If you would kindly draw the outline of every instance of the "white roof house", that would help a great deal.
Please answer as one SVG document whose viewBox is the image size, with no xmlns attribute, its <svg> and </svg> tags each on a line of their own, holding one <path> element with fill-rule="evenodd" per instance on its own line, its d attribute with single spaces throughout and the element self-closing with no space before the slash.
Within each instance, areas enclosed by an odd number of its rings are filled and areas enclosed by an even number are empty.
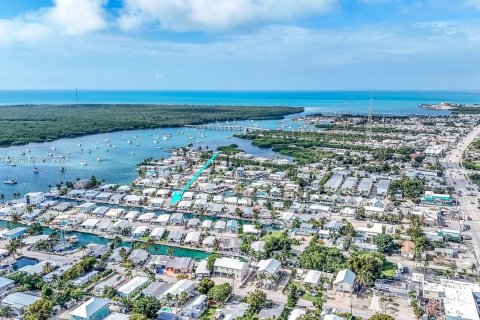
<svg viewBox="0 0 480 320">
<path fill-rule="evenodd" d="M 271 275 L 276 275 L 279 271 L 281 266 L 281 262 L 277 260 L 272 258 L 273 259 L 262 260 L 257 263 L 258 273 L 267 273 Z"/>
<path fill-rule="evenodd" d="M 113 218 L 119 218 L 124 212 L 124 210 L 120 208 L 110 208 L 106 214 L 105 215 L 105 216 Z"/>
<path fill-rule="evenodd" d="M 96 225 L 100 222 L 100 220 L 92 218 L 89 218 L 82 222 L 80 226 L 86 229 L 94 229 Z"/>
<path fill-rule="evenodd" d="M 184 243 L 198 243 L 201 235 L 201 232 L 195 231 L 191 231 L 193 232 L 188 232 L 184 240 Z"/>
<path fill-rule="evenodd" d="M 211 229 L 213 222 L 212 220 L 204 220 L 202 223 L 202 228 L 209 229 Z"/>
<path fill-rule="evenodd" d="M 372 188 L 373 184 L 373 180 L 370 178 L 362 178 L 359 185 L 357 189 L 360 194 L 366 196 L 368 196 Z"/>
<path fill-rule="evenodd" d="M 356 276 L 354 272 L 348 269 L 344 269 L 340 271 L 339 271 L 333 283 L 334 287 L 340 290 L 345 291 L 351 292 L 354 289 Z"/>
<path fill-rule="evenodd" d="M 337 191 L 337 190 L 341 185 L 343 181 L 343 175 L 341 174 L 335 173 L 337 174 L 333 174 L 325 184 L 324 187 L 326 191 L 333 192 Z"/>
<path fill-rule="evenodd" d="M 388 194 L 389 187 L 390 185 L 390 181 L 385 179 L 381 179 L 383 180 L 379 180 L 377 184 L 377 188 L 376 195 L 379 196 L 384 196 Z"/>
<path fill-rule="evenodd" d="M 129 296 L 132 293 L 136 290 L 149 282 L 148 278 L 147 277 L 143 277 L 137 276 L 126 283 L 117 289 L 118 294 L 123 297 Z"/>
<path fill-rule="evenodd" d="M 150 236 L 153 238 L 157 239 L 161 239 L 163 236 L 166 230 L 165 228 L 161 227 L 155 227 L 151 232 Z"/>
<path fill-rule="evenodd" d="M 123 217 L 126 219 L 131 220 L 129 221 L 134 221 L 136 218 L 140 213 L 139 211 L 130 211 Z"/>
<path fill-rule="evenodd" d="M 70 315 L 73 317 L 84 319 L 90 319 L 98 312 L 102 309 L 108 308 L 109 302 L 111 302 L 107 299 L 105 299 L 95 298 L 95 297 L 88 300 L 84 303 L 72 311 L 71 311 Z"/>
<path fill-rule="evenodd" d="M 195 285 L 194 281 L 187 279 L 182 279 L 178 281 L 166 291 L 164 293 L 162 296 L 164 296 L 168 294 L 170 294 L 173 296 L 175 296 L 182 293 L 183 292 L 190 293 L 193 289 Z"/>
<path fill-rule="evenodd" d="M 148 226 L 140 225 L 141 226 L 137 226 L 132 232 L 132 236 L 135 237 L 139 237 L 143 236 L 148 229 Z"/>
<path fill-rule="evenodd" d="M 38 297 L 20 292 L 16 292 L 8 295 L 1 301 L 2 305 L 6 305 L 18 310 L 21 310 L 27 307 L 42 298 Z"/>
<path fill-rule="evenodd" d="M 244 262 L 237 259 L 225 257 L 221 257 L 216 259 L 214 265 L 214 274 L 222 276 L 227 277 L 232 273 L 238 280 L 243 280 L 246 275 L 248 267 L 247 263 Z"/>
<path fill-rule="evenodd" d="M 303 282 L 308 283 L 315 285 L 317 285 L 319 282 L 321 278 L 322 274 L 322 272 L 317 270 L 309 270 L 306 275 Z"/>
<path fill-rule="evenodd" d="M 244 224 L 243 227 L 243 233 L 246 234 L 256 234 L 260 232 L 258 231 L 260 230 L 256 229 L 255 225 L 251 224 Z"/>
<path fill-rule="evenodd" d="M 161 225 L 167 225 L 170 218 L 170 214 L 162 214 L 160 215 L 159 215 L 155 221 L 155 222 L 160 224 Z"/>
<path fill-rule="evenodd" d="M 296 308 L 294 309 L 293 309 L 289 316 L 287 320 L 295 320 L 302 316 L 306 314 L 306 311 L 302 309 Z"/>
</svg>

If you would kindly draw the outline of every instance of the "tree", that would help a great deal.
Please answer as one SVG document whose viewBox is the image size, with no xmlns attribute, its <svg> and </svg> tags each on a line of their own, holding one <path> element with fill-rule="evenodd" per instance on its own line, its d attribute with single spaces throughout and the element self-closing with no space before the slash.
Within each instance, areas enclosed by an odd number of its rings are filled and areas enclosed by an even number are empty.
<svg viewBox="0 0 480 320">
<path fill-rule="evenodd" d="M 110 286 L 105 286 L 103 290 L 103 296 L 107 298 L 111 299 L 117 295 L 117 290 L 114 288 Z"/>
<path fill-rule="evenodd" d="M 145 315 L 148 319 L 156 319 L 156 314 L 160 308 L 161 306 L 159 300 L 154 297 L 150 296 L 142 296 L 134 301 L 132 308 L 132 313 L 136 313 Z"/>
<path fill-rule="evenodd" d="M 344 266 L 345 259 L 339 249 L 332 247 L 326 247 L 319 243 L 314 239 L 312 240 L 305 250 L 302 253 L 299 258 L 300 265 L 302 268 L 318 270 L 326 272 L 336 272 Z"/>
<path fill-rule="evenodd" d="M 214 265 L 215 262 L 218 256 L 219 255 L 213 254 L 209 256 L 207 260 L 207 268 L 209 271 L 213 271 Z"/>
<path fill-rule="evenodd" d="M 170 246 L 167 250 L 167 255 L 171 258 L 173 258 L 175 254 L 175 248 L 171 247 Z"/>
<path fill-rule="evenodd" d="M 9 254 L 13 254 L 17 252 L 17 250 L 20 246 L 20 244 L 21 244 L 19 239 L 12 239 L 5 245 L 5 249 L 7 250 Z"/>
<path fill-rule="evenodd" d="M 39 235 L 43 234 L 43 228 L 39 222 L 34 222 L 28 227 L 27 232 L 30 235 Z"/>
<path fill-rule="evenodd" d="M 388 234 L 381 234 L 377 236 L 376 236 L 373 241 L 377 246 L 379 252 L 386 254 L 390 254 L 398 250 L 398 245 L 394 240 L 392 236 Z"/>
<path fill-rule="evenodd" d="M 43 274 L 47 274 L 55 270 L 55 266 L 50 262 L 48 260 L 44 265 L 42 269 L 42 272 Z"/>
<path fill-rule="evenodd" d="M 378 314 L 376 314 L 369 318 L 369 320 L 395 320 L 395 318 L 389 315 L 385 314 L 381 313 L 383 314 L 376 313 Z"/>
<path fill-rule="evenodd" d="M 52 288 L 48 285 L 44 285 L 42 289 L 42 298 L 47 299 L 51 298 L 54 292 Z"/>
<path fill-rule="evenodd" d="M 267 301 L 267 296 L 265 292 L 259 289 L 255 289 L 254 291 L 250 291 L 247 296 L 246 301 L 252 311 L 259 311 L 260 309 L 264 307 Z"/>
<path fill-rule="evenodd" d="M 372 283 L 378 278 L 379 278 L 385 261 L 385 258 L 383 254 L 377 252 L 373 253 L 367 252 L 359 252 L 352 254 L 347 263 L 348 267 L 356 274 L 356 279 L 359 285 L 363 286 L 368 285 Z"/>
<path fill-rule="evenodd" d="M 199 284 L 198 291 L 203 294 L 208 294 L 208 293 L 212 287 L 213 288 L 215 285 L 214 281 L 210 279 L 207 278 L 203 279 L 199 282 Z"/>
<path fill-rule="evenodd" d="M 5 306 L 0 308 L 0 317 L 8 318 L 13 314 L 13 310 L 12 308 L 8 306 Z"/>
<path fill-rule="evenodd" d="M 53 304 L 51 300 L 41 299 L 36 301 L 28 307 L 25 313 L 24 319 L 27 320 L 47 320 L 51 316 L 53 308 Z"/>
<path fill-rule="evenodd" d="M 216 303 L 222 304 L 227 300 L 230 295 L 232 291 L 232 287 L 229 283 L 225 283 L 223 284 L 214 286 L 209 292 L 208 294 L 208 298 L 213 301 L 218 302 Z"/>
<path fill-rule="evenodd" d="M 145 315 L 138 313 L 131 313 L 129 317 L 129 320 L 148 320 L 148 319 Z"/>
<path fill-rule="evenodd" d="M 296 304 L 298 300 L 298 288 L 296 284 L 294 283 L 292 283 L 290 287 L 290 289 L 287 300 L 287 307 L 291 308 L 295 307 Z"/>
</svg>

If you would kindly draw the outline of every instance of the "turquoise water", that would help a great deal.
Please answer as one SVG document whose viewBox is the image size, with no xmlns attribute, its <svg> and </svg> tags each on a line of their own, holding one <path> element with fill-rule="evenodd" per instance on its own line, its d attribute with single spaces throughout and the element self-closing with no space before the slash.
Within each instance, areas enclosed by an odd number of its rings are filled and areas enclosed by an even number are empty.
<svg viewBox="0 0 480 320">
<path fill-rule="evenodd" d="M 111 240 L 92 234 L 80 232 L 70 232 L 69 235 L 76 235 L 79 241 L 76 245 L 77 247 L 94 243 L 97 244 L 109 244 Z M 175 248 L 175 256 L 185 257 L 189 257 L 193 259 L 202 259 L 207 258 L 209 254 L 201 251 L 184 248 Z M 148 248 L 148 251 L 152 254 L 158 254 L 167 255 L 167 251 L 169 247 L 164 245 L 157 244 Z M 20 224 L 12 224 L 6 221 L 0 220 L 0 227 L 5 228 L 22 227 L 26 225 Z M 19 268 L 25 265 L 30 265 L 35 264 L 35 259 L 25 258 L 20 262 L 24 265 L 16 266 Z M 49 228 L 44 227 L 44 234 L 50 234 L 53 230 Z M 132 243 L 130 242 L 122 242 L 120 245 L 130 247 Z"/>
<path fill-rule="evenodd" d="M 272 158 L 279 156 L 270 150 L 251 146 L 249 142 L 233 138 L 234 131 L 206 130 L 202 134 L 199 130 L 189 129 L 166 128 L 162 129 L 126 131 L 67 139 L 61 139 L 53 142 L 4 148 L 0 149 L 0 160 L 10 157 L 18 162 L 16 166 L 12 166 L 8 163 L 0 162 L 0 180 L 15 179 L 19 183 L 15 185 L 0 184 L 0 193 L 11 199 L 14 192 L 25 193 L 31 191 L 47 191 L 49 187 L 61 182 L 89 177 L 93 175 L 110 183 L 129 184 L 136 176 L 134 169 L 137 163 L 148 157 L 160 158 L 169 156 L 165 151 L 173 147 L 184 146 L 191 142 L 196 146 L 208 147 L 213 149 L 221 145 L 236 143 L 249 153 Z M 339 91 L 335 92 L 256 92 L 208 91 L 204 92 L 188 91 L 87 91 L 79 90 L 78 103 L 140 103 L 232 105 L 271 105 L 302 106 L 306 108 L 306 113 L 323 112 L 339 112 L 366 113 L 371 95 L 373 99 L 373 109 L 375 113 L 407 114 L 411 113 L 426 114 L 446 114 L 417 108 L 420 103 L 451 102 L 474 103 L 480 102 L 480 93 L 436 92 L 386 92 Z M 14 104 L 51 103 L 75 103 L 75 90 L 70 91 L 0 91 L 0 105 Z M 278 128 L 281 124 L 280 120 L 267 120 L 265 121 L 243 121 L 235 124 L 268 128 Z M 287 121 L 286 128 L 295 128 L 299 123 Z M 106 145 L 107 138 L 116 148 Z M 172 135 L 167 141 L 162 139 L 164 135 Z M 66 172 L 60 172 L 60 166 L 65 166 Z M 34 166 L 38 167 L 39 173 L 33 173 Z M 22 155 L 25 149 L 30 149 L 29 153 Z M 135 136 L 140 139 L 137 146 Z M 128 144 L 127 140 L 132 140 L 133 144 Z M 156 145 L 153 140 L 159 140 Z M 101 157 L 101 163 L 96 159 Z M 184 132 L 177 134 L 177 130 Z M 59 156 L 66 156 L 63 160 Z"/>
<path fill-rule="evenodd" d="M 78 90 L 78 103 L 161 103 L 165 104 L 250 105 L 270 105 L 303 106 L 309 111 L 330 111 L 362 113 L 367 112 L 370 96 L 374 102 L 374 111 L 378 113 L 425 113 L 416 107 L 422 103 L 429 103 L 446 101 L 467 103 L 480 102 L 480 92 L 411 91 L 286 91 L 183 91 L 106 91 Z M 75 90 L 63 91 L 0 91 L 0 105 L 13 104 L 23 104 L 52 103 L 59 104 L 76 102 Z"/>
</svg>

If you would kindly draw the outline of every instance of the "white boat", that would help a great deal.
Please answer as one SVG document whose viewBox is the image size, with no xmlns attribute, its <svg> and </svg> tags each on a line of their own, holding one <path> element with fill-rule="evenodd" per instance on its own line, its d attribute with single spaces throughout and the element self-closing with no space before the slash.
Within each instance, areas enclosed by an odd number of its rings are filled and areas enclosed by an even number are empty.
<svg viewBox="0 0 480 320">
<path fill-rule="evenodd" d="M 99 162 L 104 161 L 99 157 L 98 157 L 95 159 Z"/>
<path fill-rule="evenodd" d="M 4 183 L 7 184 L 12 185 L 17 184 L 17 181 L 13 179 L 8 179 L 4 180 Z"/>
<path fill-rule="evenodd" d="M 135 153 L 132 151 L 130 154 L 133 156 Z"/>
<path fill-rule="evenodd" d="M 33 170 L 34 173 L 39 173 L 39 171 L 37 167 L 34 167 Z"/>
<path fill-rule="evenodd" d="M 127 141 L 128 144 L 132 144 L 132 141 L 130 140 Z"/>
<path fill-rule="evenodd" d="M 10 166 L 16 166 L 16 164 L 12 162 L 11 164 L 10 162 Z"/>
<path fill-rule="evenodd" d="M 87 166 L 87 163 L 85 162 L 80 162 L 80 165 L 83 166 Z"/>
</svg>

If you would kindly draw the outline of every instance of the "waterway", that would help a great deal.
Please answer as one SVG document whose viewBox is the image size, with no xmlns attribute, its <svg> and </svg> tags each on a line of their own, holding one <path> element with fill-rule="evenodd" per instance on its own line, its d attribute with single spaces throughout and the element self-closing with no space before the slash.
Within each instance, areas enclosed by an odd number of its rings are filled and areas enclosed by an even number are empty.
<svg viewBox="0 0 480 320">
<path fill-rule="evenodd" d="M 95 244 L 109 244 L 111 240 L 94 234 L 81 232 L 78 231 L 68 232 L 68 235 L 76 235 L 79 241 L 74 247 L 80 247 L 84 245 Z M 209 256 L 209 253 L 203 251 L 186 248 L 174 247 L 175 251 L 174 255 L 181 257 L 189 257 L 193 259 L 203 259 Z M 167 250 L 171 247 L 166 245 L 156 244 L 149 247 L 148 250 L 151 254 L 167 255 Z M 0 220 L 0 228 L 28 227 L 27 225 L 21 224 L 13 224 L 3 220 Z M 44 234 L 51 234 L 54 230 L 48 227 L 44 227 Z M 132 242 L 128 241 L 123 241 L 120 245 L 122 246 L 131 247 Z"/>
</svg>

